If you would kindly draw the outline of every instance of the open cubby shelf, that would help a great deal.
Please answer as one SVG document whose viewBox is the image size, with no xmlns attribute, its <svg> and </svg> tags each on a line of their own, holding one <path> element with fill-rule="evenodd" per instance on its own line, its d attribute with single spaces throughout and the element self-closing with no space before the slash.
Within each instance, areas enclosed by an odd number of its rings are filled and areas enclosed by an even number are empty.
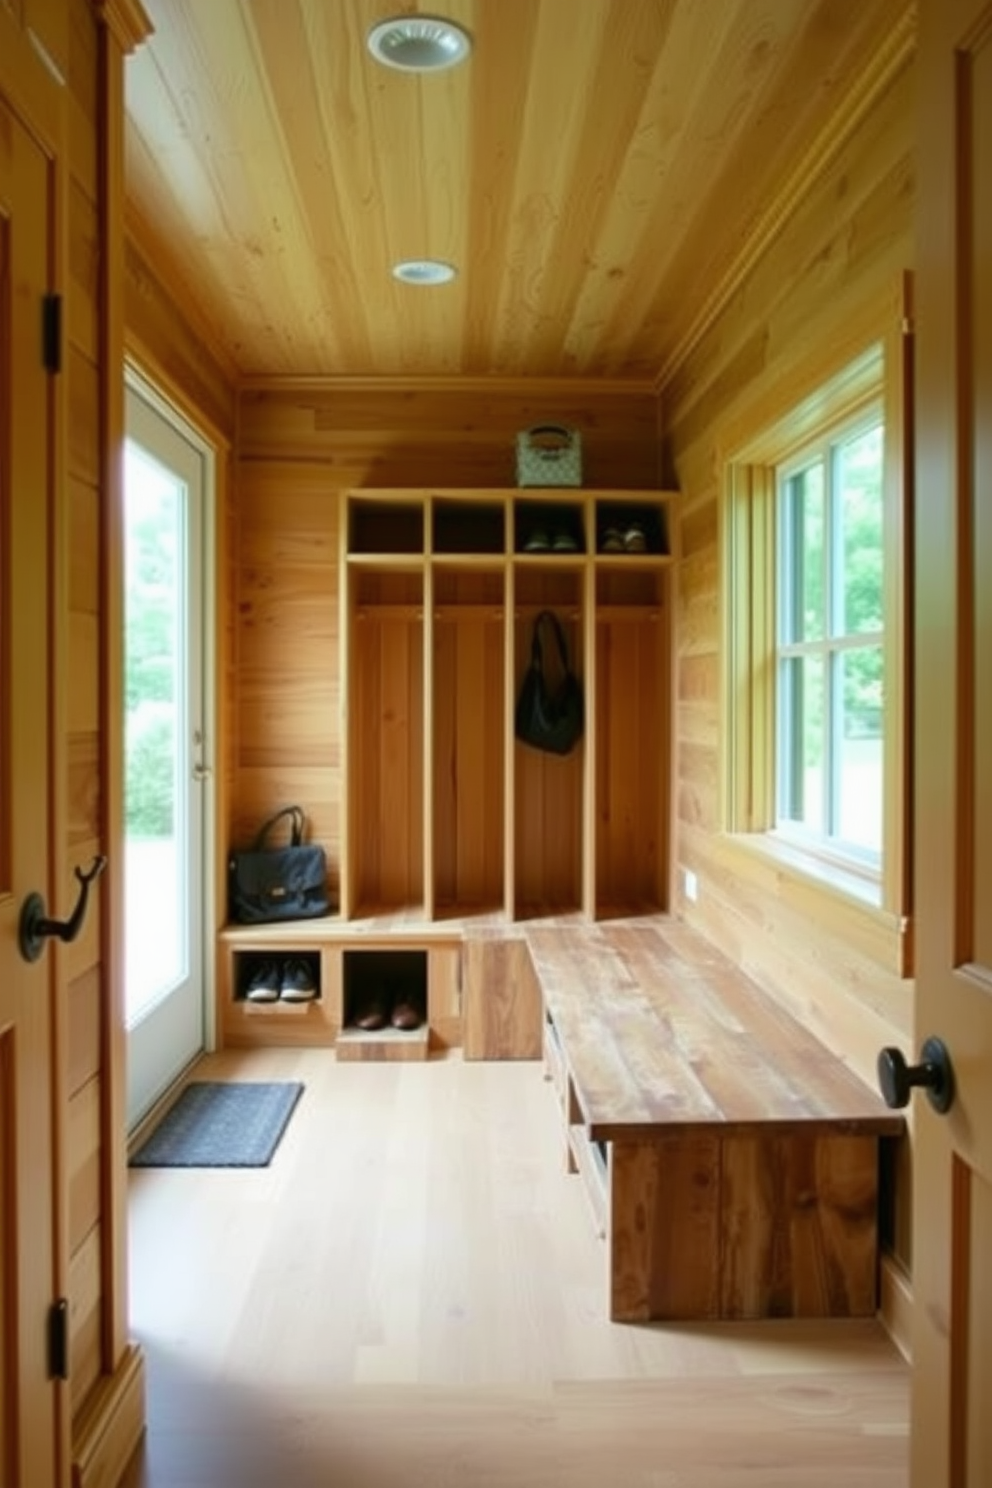
<svg viewBox="0 0 992 1488">
<path fill-rule="evenodd" d="M 420 1026 L 427 1023 L 427 952 L 419 949 L 355 949 L 343 951 L 343 1031 L 355 1028 L 358 1022 L 374 1001 L 379 1001 L 384 1013 L 383 1033 L 390 1029 L 390 1016 L 399 1003 L 409 1004 L 420 1017 Z"/>
<path fill-rule="evenodd" d="M 420 911 L 427 921 L 468 912 L 495 912 L 511 920 L 575 912 L 591 917 L 669 908 L 671 788 L 671 630 L 677 539 L 676 498 L 669 492 L 528 489 L 524 491 L 354 492 L 344 502 L 342 536 L 342 680 L 346 719 L 341 914 L 347 919 L 369 903 L 387 911 Z M 570 665 L 584 686 L 585 736 L 568 756 L 547 755 L 514 737 L 514 705 L 530 661 L 533 620 L 545 608 L 557 614 L 566 636 Z M 637 532 L 632 550 L 603 551 L 607 533 Z"/>
<path fill-rule="evenodd" d="M 219 941 L 219 978 L 227 993 L 221 1005 L 221 1037 L 226 1045 L 322 1045 L 336 1048 L 341 1059 L 424 1059 L 430 1051 L 456 1047 L 460 1042 L 462 930 L 429 926 L 411 914 L 398 926 L 395 917 L 344 922 L 338 915 L 279 925 L 225 926 Z M 318 995 L 306 1002 L 254 1002 L 245 996 L 252 974 L 266 961 L 282 962 L 291 958 L 301 959 L 311 972 Z M 382 992 L 385 1015 L 381 1028 L 360 1028 L 362 1007 L 374 991 Z M 409 1002 L 417 1015 L 411 1020 L 391 1017 L 400 997 Z"/>
<path fill-rule="evenodd" d="M 313 981 L 315 996 L 309 1001 L 318 1001 L 321 995 L 321 971 L 319 954 L 306 950 L 301 950 L 288 946 L 277 949 L 266 949 L 255 951 L 237 951 L 234 958 L 233 993 L 236 1000 L 247 1000 L 247 993 L 256 974 L 274 962 L 277 974 L 289 962 L 302 962 Z M 282 999 L 275 999 L 273 1004 L 258 1004 L 259 1007 L 270 1006 Z"/>
</svg>

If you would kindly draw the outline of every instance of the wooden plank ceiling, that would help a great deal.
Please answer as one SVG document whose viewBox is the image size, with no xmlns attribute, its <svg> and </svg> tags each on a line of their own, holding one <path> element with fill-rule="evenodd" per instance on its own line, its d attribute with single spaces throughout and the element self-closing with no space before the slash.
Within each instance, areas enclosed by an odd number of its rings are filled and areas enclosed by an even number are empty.
<svg viewBox="0 0 992 1488">
<path fill-rule="evenodd" d="M 364 40 L 375 21 L 419 7 L 382 0 L 143 0 L 155 31 L 127 62 L 127 167 L 130 228 L 241 376 L 602 378 L 652 384 L 678 359 L 720 298 L 732 292 L 749 257 L 886 73 L 887 60 L 912 37 L 912 0 L 437 0 L 422 9 L 461 22 L 474 40 L 467 63 L 431 77 L 408 76 L 375 63 Z M 403 286 L 390 276 L 394 261 L 424 257 L 447 259 L 459 269 L 453 284 L 431 288 Z"/>
</svg>

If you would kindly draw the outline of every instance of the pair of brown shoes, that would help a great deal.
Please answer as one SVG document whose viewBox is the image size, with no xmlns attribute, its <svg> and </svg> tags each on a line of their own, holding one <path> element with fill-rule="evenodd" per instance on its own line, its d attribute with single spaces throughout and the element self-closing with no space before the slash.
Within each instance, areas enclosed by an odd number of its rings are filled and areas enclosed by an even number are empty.
<svg viewBox="0 0 992 1488">
<path fill-rule="evenodd" d="M 388 1023 L 395 1029 L 402 1031 L 412 1031 L 420 1027 L 424 1014 L 413 998 L 402 993 L 392 994 L 380 989 L 375 989 L 362 998 L 355 1010 L 354 1025 L 364 1031 L 381 1031 Z"/>
</svg>

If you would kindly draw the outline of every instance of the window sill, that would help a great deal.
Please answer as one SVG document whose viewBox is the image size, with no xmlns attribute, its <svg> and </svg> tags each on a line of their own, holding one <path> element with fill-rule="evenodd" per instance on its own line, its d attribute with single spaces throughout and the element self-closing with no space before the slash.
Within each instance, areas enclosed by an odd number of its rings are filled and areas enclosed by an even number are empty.
<svg viewBox="0 0 992 1488">
<path fill-rule="evenodd" d="M 761 847 L 779 862 L 827 889 L 865 905 L 882 910 L 882 895 L 880 875 L 869 868 L 860 869 L 853 863 L 847 863 L 825 851 L 820 851 L 783 831 L 770 830 L 756 838 Z"/>
<path fill-rule="evenodd" d="M 819 858 L 770 833 L 727 835 L 723 839 L 740 871 L 792 908 L 813 920 L 817 925 L 901 977 L 912 976 L 912 920 L 886 909 L 880 903 L 880 885 L 873 879 L 828 860 Z"/>
</svg>

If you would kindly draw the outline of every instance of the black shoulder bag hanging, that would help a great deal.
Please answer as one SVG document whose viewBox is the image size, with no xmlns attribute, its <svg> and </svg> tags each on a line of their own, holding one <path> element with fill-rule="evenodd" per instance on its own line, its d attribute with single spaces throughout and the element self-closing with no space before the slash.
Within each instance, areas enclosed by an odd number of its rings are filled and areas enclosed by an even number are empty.
<svg viewBox="0 0 992 1488">
<path fill-rule="evenodd" d="M 556 614 L 546 609 L 538 615 L 534 623 L 531 651 L 531 661 L 521 687 L 515 711 L 515 732 L 518 739 L 537 749 L 561 755 L 569 753 L 582 735 L 584 720 L 583 694 L 580 682 L 570 668 L 564 633 Z M 558 676 L 552 682 L 545 660 L 541 637 L 542 627 L 550 628 L 554 635 L 558 652 Z"/>
<path fill-rule="evenodd" d="M 326 858 L 323 846 L 303 843 L 305 816 L 300 806 L 289 806 L 280 811 L 261 827 L 250 849 L 231 852 L 229 859 L 229 911 L 232 919 L 245 923 L 258 923 L 321 916 L 329 911 Z M 290 820 L 290 843 L 281 847 L 269 847 L 268 842 L 271 832 L 284 817 Z"/>
</svg>

